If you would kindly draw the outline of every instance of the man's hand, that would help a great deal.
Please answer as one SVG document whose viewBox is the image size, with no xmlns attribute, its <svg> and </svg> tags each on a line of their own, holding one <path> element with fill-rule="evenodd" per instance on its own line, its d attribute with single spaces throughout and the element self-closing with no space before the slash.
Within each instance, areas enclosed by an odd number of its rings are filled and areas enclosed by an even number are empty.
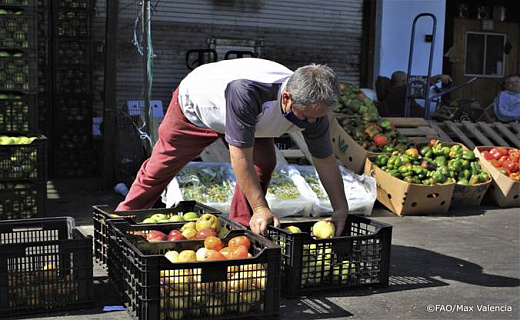
<svg viewBox="0 0 520 320">
<path fill-rule="evenodd" d="M 440 80 L 442 84 L 448 84 L 454 81 L 452 79 L 449 75 L 443 74 L 441 75 L 440 76 Z"/>
<path fill-rule="evenodd" d="M 330 218 L 326 218 L 325 220 L 328 221 L 333 222 L 336 232 L 336 237 L 340 237 L 342 234 L 345 227 L 346 222 L 348 213 L 348 209 L 338 209 L 340 210 L 335 210 L 332 214 Z"/>
<path fill-rule="evenodd" d="M 273 214 L 269 208 L 265 207 L 253 208 L 253 215 L 250 220 L 250 227 L 252 231 L 256 234 L 260 235 L 264 235 L 268 225 L 272 224 L 276 227 L 279 227 L 280 225 L 279 219 Z"/>
</svg>

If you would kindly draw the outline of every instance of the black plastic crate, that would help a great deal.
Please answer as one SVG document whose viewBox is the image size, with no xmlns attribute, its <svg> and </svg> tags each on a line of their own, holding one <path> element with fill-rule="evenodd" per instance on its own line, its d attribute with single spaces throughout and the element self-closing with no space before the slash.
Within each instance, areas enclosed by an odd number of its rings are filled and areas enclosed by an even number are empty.
<svg viewBox="0 0 520 320">
<path fill-rule="evenodd" d="M 54 56 L 56 60 L 60 66 L 82 66 L 90 64 L 89 53 L 89 42 L 83 41 L 56 41 L 53 46 L 54 52 Z"/>
<path fill-rule="evenodd" d="M 90 71 L 86 69 L 80 68 L 67 68 L 65 69 L 59 69 L 55 70 L 55 89 L 57 94 L 62 95 L 80 95 L 84 96 L 89 94 L 90 86 Z"/>
<path fill-rule="evenodd" d="M 68 216 L 59 218 L 29 219 L 6 221 L 0 221 L 0 317 L 8 317 L 43 312 L 92 307 L 93 292 L 92 237 L 83 235 L 80 231 L 74 228 L 74 220 Z"/>
<path fill-rule="evenodd" d="M 70 39 L 74 40 L 81 39 L 90 39 L 90 13 L 88 10 L 62 9 L 57 8 L 53 12 L 53 19 L 54 37 L 58 40 Z"/>
<path fill-rule="evenodd" d="M 53 175 L 57 178 L 89 177 L 92 175 L 93 169 L 93 155 L 90 148 L 86 150 L 75 150 L 71 151 L 65 150 L 57 150 L 54 147 Z"/>
<path fill-rule="evenodd" d="M 89 5 L 90 1 L 86 0 L 54 0 L 54 6 L 60 9 L 85 9 L 89 8 Z"/>
<path fill-rule="evenodd" d="M 55 129 L 53 134 L 54 140 L 54 148 L 61 151 L 76 150 L 90 150 L 92 146 L 92 120 L 88 118 L 88 121 L 80 122 L 75 123 L 74 126 L 70 125 L 65 126 L 65 120 L 59 118 L 62 117 L 56 117 L 57 122 L 63 124 Z"/>
<path fill-rule="evenodd" d="M 0 0 L 0 6 L 7 6 L 26 7 L 35 8 L 36 6 L 36 0 Z"/>
<path fill-rule="evenodd" d="M 172 208 L 151 209 L 124 211 L 116 211 L 112 208 L 106 205 L 99 205 L 93 206 L 93 217 L 95 252 L 96 259 L 102 264 L 106 266 L 107 262 L 108 246 L 108 226 L 106 221 L 110 219 L 115 220 L 127 221 L 132 224 L 140 223 L 145 219 L 156 213 L 163 213 L 168 215 L 181 214 L 188 212 L 195 212 L 199 214 L 209 213 L 218 215 L 222 212 L 195 201 L 181 201 L 178 205 Z M 146 229 L 148 225 L 144 225 L 143 229 Z"/>
<path fill-rule="evenodd" d="M 0 49 L 36 49 L 37 43 L 36 15 L 33 9 L 18 8 L 14 9 L 7 8 L 2 10 L 8 10 L 7 14 L 1 15 L 0 24 Z"/>
<path fill-rule="evenodd" d="M 0 133 L 5 135 L 14 134 L 33 134 L 37 132 L 37 108 L 36 95 L 28 95 L 8 94 L 0 92 Z"/>
<path fill-rule="evenodd" d="M 0 90 L 9 91 L 19 91 L 27 93 L 33 93 L 37 92 L 37 80 L 38 76 L 37 69 L 37 61 L 35 53 L 26 51 L 24 52 L 10 51 L 0 50 L 0 52 L 5 53 L 5 56 L 0 56 Z"/>
<path fill-rule="evenodd" d="M 163 256 L 168 250 L 196 250 L 204 245 L 202 240 L 155 243 L 144 243 L 137 237 L 121 238 L 120 245 L 114 246 L 111 250 L 121 250 L 120 255 L 125 261 L 120 269 L 125 279 L 126 307 L 132 317 L 143 320 L 152 319 L 216 319 L 255 318 L 259 319 L 276 318 L 279 312 L 280 290 L 280 247 L 265 238 L 258 236 L 247 230 L 231 230 L 223 240 L 226 244 L 231 238 L 240 235 L 247 235 L 251 242 L 250 252 L 253 258 L 181 263 L 173 263 Z"/>
<path fill-rule="evenodd" d="M 115 219 L 109 219 L 107 222 L 107 239 L 108 239 L 106 264 L 108 271 L 109 281 L 122 300 L 128 299 L 128 289 L 126 283 L 126 275 L 121 273 L 122 268 L 127 267 L 128 263 L 120 247 L 123 246 L 122 241 L 123 238 L 142 239 L 142 235 L 146 236 L 151 230 L 157 230 L 167 234 L 174 229 L 180 230 L 186 222 L 173 223 L 143 224 L 132 224 L 128 221 Z M 226 228 L 226 233 L 230 230 L 243 230 L 245 229 L 236 223 L 222 217 L 218 216 L 219 221 L 221 225 Z M 190 242 L 194 240 L 181 240 Z"/>
<path fill-rule="evenodd" d="M 85 123 L 90 130 L 90 136 L 92 133 L 92 107 L 90 103 L 90 97 L 86 96 L 60 96 L 55 98 L 55 105 L 58 110 L 58 114 L 59 122 L 66 121 L 66 122 Z"/>
<path fill-rule="evenodd" d="M 47 144 L 47 138 L 41 135 L 28 144 L 11 144 L 17 142 L 12 139 L 28 139 L 28 137 L 10 137 L 4 136 L 0 137 L 5 144 L 0 145 L 0 181 L 30 180 L 47 180 L 46 148 Z"/>
<path fill-rule="evenodd" d="M 40 217 L 38 218 L 45 217 L 46 207 L 45 209 L 47 191 L 46 181 L 29 182 L 25 181 L 20 181 L 18 182 L 0 182 L 0 220 L 25 219 Z"/>
<path fill-rule="evenodd" d="M 316 291 L 359 286 L 388 286 L 392 226 L 364 217 L 353 215 L 349 215 L 343 236 L 329 239 L 315 239 L 310 234 L 311 228 L 315 222 L 301 222 L 283 223 L 281 228 L 268 227 L 266 237 L 282 247 L 282 295 L 290 298 Z M 291 225 L 299 227 L 303 233 L 291 233 L 283 228 Z"/>
</svg>

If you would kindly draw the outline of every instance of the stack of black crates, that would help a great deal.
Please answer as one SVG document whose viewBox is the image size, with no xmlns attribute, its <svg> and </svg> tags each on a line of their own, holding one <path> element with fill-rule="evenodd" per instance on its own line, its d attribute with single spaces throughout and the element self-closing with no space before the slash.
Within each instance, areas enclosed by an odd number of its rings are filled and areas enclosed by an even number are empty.
<svg viewBox="0 0 520 320">
<path fill-rule="evenodd" d="M 52 165 L 49 169 L 52 177 L 59 178 L 66 178 L 90 176 L 92 172 L 92 140 L 91 63 L 91 23 L 92 1 L 86 0 L 39 0 L 39 29 L 40 77 L 39 86 L 40 110 L 39 123 L 42 131 L 50 137 L 49 155 Z"/>
<path fill-rule="evenodd" d="M 0 0 L 0 220 L 27 218 L 32 218 L 45 215 L 45 207 L 47 171 L 46 137 L 38 134 L 37 117 L 38 66 L 37 61 L 38 52 L 37 35 L 37 5 L 36 0 Z"/>
<path fill-rule="evenodd" d="M 52 0 L 52 55 L 54 75 L 53 102 L 53 118 L 55 123 L 59 124 L 53 132 L 53 149 L 54 160 L 53 175 L 61 178 L 90 176 L 92 172 L 92 118 L 91 95 L 91 59 L 90 54 L 91 32 L 91 0 Z"/>
</svg>

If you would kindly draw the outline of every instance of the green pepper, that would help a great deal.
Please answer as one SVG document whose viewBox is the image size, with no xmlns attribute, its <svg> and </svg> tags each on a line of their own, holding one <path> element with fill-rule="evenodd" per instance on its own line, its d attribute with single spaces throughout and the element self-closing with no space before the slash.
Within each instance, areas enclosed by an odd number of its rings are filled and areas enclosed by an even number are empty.
<svg viewBox="0 0 520 320">
<path fill-rule="evenodd" d="M 442 155 L 443 151 L 442 152 L 442 147 L 439 143 L 438 145 L 434 145 L 432 148 L 433 155 L 437 156 Z"/>
<path fill-rule="evenodd" d="M 456 181 L 451 177 L 447 177 L 444 183 L 444 184 L 448 184 L 453 183 Z"/>
<path fill-rule="evenodd" d="M 387 163 L 389 159 L 390 158 L 386 155 L 378 155 L 375 160 L 375 164 L 380 167 L 385 166 Z"/>
<path fill-rule="evenodd" d="M 409 155 L 405 154 L 401 154 L 400 157 L 401 160 L 403 164 L 409 163 L 411 159 Z"/>
<path fill-rule="evenodd" d="M 420 184 L 421 182 L 421 178 L 417 177 L 419 176 L 414 176 L 413 179 L 413 183 L 416 184 Z"/>
<path fill-rule="evenodd" d="M 488 174 L 486 172 L 482 171 L 478 174 L 479 180 L 479 182 L 483 183 L 488 181 L 490 179 Z"/>
<path fill-rule="evenodd" d="M 396 156 L 394 163 L 394 168 L 399 168 L 402 164 L 403 166 L 403 164 L 402 160 L 400 156 Z"/>
<path fill-rule="evenodd" d="M 439 166 L 446 165 L 446 157 L 441 155 L 440 156 L 436 156 L 433 161 L 435 161 L 433 162 Z"/>
<path fill-rule="evenodd" d="M 468 160 L 473 160 L 475 159 L 475 155 L 473 151 L 469 150 L 463 150 L 462 154 L 462 158 Z"/>
<path fill-rule="evenodd" d="M 470 182 L 466 179 L 459 179 L 457 182 L 457 184 L 466 185 L 470 184 L 468 183 Z"/>
<path fill-rule="evenodd" d="M 405 176 L 403 180 L 408 183 L 413 183 L 414 180 L 413 180 L 412 176 Z"/>
<path fill-rule="evenodd" d="M 462 165 L 460 160 L 458 159 L 453 159 L 448 162 L 448 166 L 449 170 L 456 172 L 458 172 L 462 169 Z"/>
<path fill-rule="evenodd" d="M 450 148 L 451 151 L 453 151 L 457 152 L 462 149 L 462 146 L 458 144 L 456 144 L 451 147 Z"/>
<path fill-rule="evenodd" d="M 450 148 L 446 146 L 445 146 L 441 148 L 442 152 L 442 156 L 443 155 L 446 157 L 448 157 L 450 152 Z"/>
<path fill-rule="evenodd" d="M 461 171 L 460 171 L 458 175 L 459 178 L 463 178 L 464 179 L 469 180 L 472 174 L 472 173 L 469 169 L 465 169 Z"/>
<path fill-rule="evenodd" d="M 436 180 L 436 181 L 440 183 L 444 181 L 445 180 L 445 176 L 444 176 L 441 171 L 440 173 L 438 170 L 436 172 L 435 170 L 432 176 L 432 178 Z"/>
<path fill-rule="evenodd" d="M 476 175 L 481 171 L 481 167 L 478 162 L 474 161 L 475 162 L 471 162 L 470 165 L 472 175 Z"/>
<path fill-rule="evenodd" d="M 415 148 L 410 148 L 406 150 L 405 153 L 411 160 L 415 160 L 419 158 L 419 151 Z"/>
<path fill-rule="evenodd" d="M 479 183 L 479 176 L 477 175 L 472 175 L 469 181 L 469 185 L 474 185 Z"/>
<path fill-rule="evenodd" d="M 398 177 L 399 178 L 401 176 L 398 170 L 389 170 L 388 173 L 394 177 Z"/>
<path fill-rule="evenodd" d="M 458 159 L 461 163 L 461 168 L 465 169 L 469 169 L 470 168 L 470 164 L 469 160 L 463 159 Z"/>
<path fill-rule="evenodd" d="M 420 150 L 420 155 L 424 157 L 430 150 L 431 152 L 431 148 L 427 146 L 423 147 Z"/>
<path fill-rule="evenodd" d="M 387 153 L 391 153 L 395 150 L 393 146 L 390 144 L 388 144 L 383 147 L 383 152 Z"/>
</svg>

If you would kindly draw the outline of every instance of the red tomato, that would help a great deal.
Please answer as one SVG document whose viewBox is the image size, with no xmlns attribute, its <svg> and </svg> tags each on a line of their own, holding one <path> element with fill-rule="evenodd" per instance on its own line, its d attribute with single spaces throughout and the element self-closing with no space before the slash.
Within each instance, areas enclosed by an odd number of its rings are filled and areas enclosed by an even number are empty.
<svg viewBox="0 0 520 320">
<path fill-rule="evenodd" d="M 501 167 L 501 163 L 499 163 L 499 161 L 495 159 L 491 159 L 493 160 L 490 160 L 491 164 L 496 168 L 500 168 Z"/>
<path fill-rule="evenodd" d="M 481 153 L 486 160 L 490 160 L 494 159 L 492 155 L 489 151 L 484 151 Z"/>
<path fill-rule="evenodd" d="M 235 247 L 232 247 L 228 257 L 228 259 L 243 259 L 248 257 L 248 250 L 245 246 L 241 245 L 239 245 Z"/>
<path fill-rule="evenodd" d="M 228 243 L 228 246 L 232 248 L 235 247 L 242 245 L 248 249 L 250 248 L 250 241 L 247 236 L 243 235 L 241 236 L 237 236 L 230 239 Z"/>
<path fill-rule="evenodd" d="M 518 168 L 518 167 L 517 163 L 513 162 L 508 159 L 507 159 L 502 162 L 502 167 L 510 172 L 516 172 Z"/>
<path fill-rule="evenodd" d="M 498 159 L 502 157 L 507 155 L 507 149 L 504 147 L 493 147 L 490 151 L 490 152 L 493 157 L 493 158 Z"/>
<path fill-rule="evenodd" d="M 229 259 L 229 255 L 231 251 L 231 248 L 229 247 L 226 247 L 222 248 L 219 252 L 223 255 L 228 259 Z"/>
</svg>

